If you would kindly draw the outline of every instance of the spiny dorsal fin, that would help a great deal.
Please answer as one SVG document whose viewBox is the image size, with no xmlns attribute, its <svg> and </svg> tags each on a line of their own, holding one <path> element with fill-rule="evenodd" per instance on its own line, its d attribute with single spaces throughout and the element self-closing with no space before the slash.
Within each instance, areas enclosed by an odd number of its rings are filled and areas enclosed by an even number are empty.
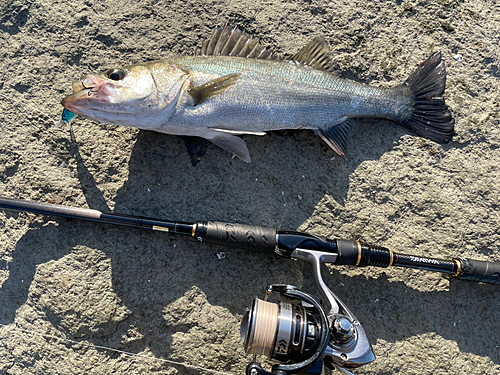
<svg viewBox="0 0 500 375">
<path fill-rule="evenodd" d="M 331 66 L 330 48 L 328 44 L 323 37 L 316 37 L 311 41 L 290 59 L 290 60 L 319 69 L 330 70 Z"/>
<path fill-rule="evenodd" d="M 257 39 L 255 39 L 249 34 L 244 31 L 232 26 L 227 25 L 224 27 L 219 27 L 213 30 L 211 37 L 202 43 L 202 47 L 195 52 L 195 56 L 229 56 L 264 59 L 277 59 L 277 56 L 267 51 L 264 47 L 259 44 Z"/>
<path fill-rule="evenodd" d="M 209 99 L 214 97 L 223 93 L 237 81 L 241 75 L 241 73 L 237 73 L 220 77 L 207 82 L 199 86 L 190 88 L 188 92 L 192 97 L 194 101 L 194 106 L 201 104 Z"/>
</svg>

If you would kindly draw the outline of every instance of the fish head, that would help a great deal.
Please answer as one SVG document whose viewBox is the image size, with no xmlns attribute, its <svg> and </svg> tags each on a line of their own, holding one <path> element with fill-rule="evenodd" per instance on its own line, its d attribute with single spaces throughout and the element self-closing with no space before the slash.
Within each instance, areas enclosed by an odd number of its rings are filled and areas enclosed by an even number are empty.
<svg viewBox="0 0 500 375">
<path fill-rule="evenodd" d="M 143 129 L 153 129 L 160 126 L 169 117 L 179 98 L 180 94 L 186 83 L 186 73 L 178 69 L 172 69 L 171 76 L 169 80 L 170 85 L 167 90 L 158 87 L 149 63 L 142 63 L 120 68 L 113 68 L 97 74 L 88 74 L 80 80 L 73 82 L 73 93 L 62 100 L 63 107 L 76 114 L 87 118 L 109 124 L 114 124 L 135 127 Z"/>
</svg>

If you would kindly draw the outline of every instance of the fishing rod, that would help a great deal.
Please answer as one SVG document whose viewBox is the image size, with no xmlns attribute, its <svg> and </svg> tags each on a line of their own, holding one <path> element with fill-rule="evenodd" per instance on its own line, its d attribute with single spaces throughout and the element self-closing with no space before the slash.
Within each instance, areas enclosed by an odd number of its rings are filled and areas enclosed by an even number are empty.
<svg viewBox="0 0 500 375">
<path fill-rule="evenodd" d="M 314 280 L 325 300 L 326 307 L 315 297 L 299 290 L 294 286 L 278 284 L 268 286 L 265 299 L 255 298 L 251 306 L 244 315 L 241 327 L 241 336 L 246 353 L 254 355 L 254 361 L 247 366 L 246 375 L 285 375 L 304 372 L 320 374 L 324 365 L 331 369 L 337 369 L 344 375 L 352 373 L 347 370 L 373 361 L 375 357 L 365 332 L 358 319 L 340 299 L 327 287 L 321 276 L 320 265 L 324 263 L 361 267 L 370 266 L 384 267 L 397 266 L 444 273 L 459 279 L 500 285 L 500 263 L 467 259 L 461 257 L 445 260 L 398 253 L 383 247 L 364 244 L 358 241 L 337 239 L 330 241 L 318 236 L 292 231 L 279 231 L 273 228 L 212 221 L 202 221 L 194 223 L 158 219 L 113 213 L 106 213 L 96 210 L 5 198 L 0 197 L 0 209 L 11 210 L 112 224 L 165 232 L 193 237 L 198 241 L 239 248 L 262 253 L 274 253 L 286 258 L 307 260 L 312 264 Z M 255 360 L 255 355 L 263 355 L 279 361 L 269 373 Z M 280 302 L 267 302 L 270 295 L 278 295 Z"/>
<path fill-rule="evenodd" d="M 397 253 L 386 248 L 363 244 L 355 240 L 338 240 L 328 241 L 321 237 L 304 233 L 285 231 L 278 231 L 272 228 L 220 222 L 204 221 L 193 223 L 178 221 L 172 221 L 114 213 L 104 213 L 99 210 L 70 207 L 61 205 L 33 202 L 0 197 L 0 209 L 4 209 L 99 222 L 103 223 L 133 227 L 190 236 L 201 242 L 207 242 L 230 247 L 242 248 L 248 250 L 265 253 L 274 253 L 288 258 L 297 257 L 294 252 L 298 249 L 304 249 L 324 252 L 329 255 L 327 263 L 338 265 L 390 267 L 395 266 L 412 268 L 449 274 L 458 279 L 494 284 L 500 284 L 500 263 L 459 258 L 453 258 L 451 261 Z"/>
</svg>

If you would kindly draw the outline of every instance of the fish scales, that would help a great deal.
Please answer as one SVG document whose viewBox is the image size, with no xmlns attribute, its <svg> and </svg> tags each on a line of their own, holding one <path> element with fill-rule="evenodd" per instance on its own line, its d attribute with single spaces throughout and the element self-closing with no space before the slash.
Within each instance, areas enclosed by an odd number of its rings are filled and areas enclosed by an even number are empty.
<svg viewBox="0 0 500 375">
<path fill-rule="evenodd" d="M 287 62 L 221 57 L 213 58 L 187 58 L 179 59 L 178 64 L 193 72 L 191 79 L 195 86 L 215 78 L 235 73 L 242 73 L 240 79 L 222 96 L 215 97 L 204 105 L 186 110 L 184 106 L 178 106 L 165 126 L 169 133 L 168 128 L 180 129 L 184 127 L 197 128 L 206 126 L 205 116 L 209 116 L 211 126 L 243 130 L 265 131 L 296 128 L 306 128 L 313 129 L 338 123 L 343 117 L 384 117 L 398 119 L 412 108 L 410 98 L 403 96 L 402 90 L 378 88 L 341 79 L 330 73 Z"/>
<path fill-rule="evenodd" d="M 235 28 L 216 29 L 195 56 L 179 57 L 115 68 L 98 74 L 90 74 L 73 83 L 74 93 L 63 100 L 62 104 L 66 109 L 65 116 L 78 115 L 106 123 L 129 126 L 177 135 L 201 137 L 234 154 L 246 162 L 250 162 L 250 155 L 245 142 L 238 135 L 250 134 L 261 135 L 268 131 L 287 129 L 311 129 L 339 154 L 345 154 L 353 123 L 350 119 L 362 117 L 383 118 L 398 122 L 420 135 L 439 143 L 447 143 L 454 134 L 454 121 L 442 97 L 446 83 L 446 70 L 439 51 L 423 62 L 407 80 L 393 88 L 380 88 L 340 78 L 329 72 L 329 48 L 323 38 L 315 38 L 289 60 L 276 59 L 253 39 Z M 186 142 L 193 164 L 205 153 L 206 145 L 186 137 Z"/>
</svg>

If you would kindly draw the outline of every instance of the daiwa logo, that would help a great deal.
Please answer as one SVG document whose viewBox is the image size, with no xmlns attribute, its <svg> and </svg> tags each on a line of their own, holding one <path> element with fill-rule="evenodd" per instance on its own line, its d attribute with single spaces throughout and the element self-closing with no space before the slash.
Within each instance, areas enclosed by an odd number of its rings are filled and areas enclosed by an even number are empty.
<svg viewBox="0 0 500 375">
<path fill-rule="evenodd" d="M 252 246 L 256 247 L 256 237 L 255 232 L 251 231 L 253 230 L 248 230 L 246 233 L 247 242 Z"/>
<path fill-rule="evenodd" d="M 235 229 L 233 225 L 231 224 L 226 224 L 225 228 L 226 232 L 226 241 L 236 241 Z"/>
<path fill-rule="evenodd" d="M 288 347 L 288 343 L 287 340 L 283 339 L 281 339 L 278 343 L 277 348 L 277 352 L 284 354 L 286 354 L 286 351 Z"/>
</svg>

